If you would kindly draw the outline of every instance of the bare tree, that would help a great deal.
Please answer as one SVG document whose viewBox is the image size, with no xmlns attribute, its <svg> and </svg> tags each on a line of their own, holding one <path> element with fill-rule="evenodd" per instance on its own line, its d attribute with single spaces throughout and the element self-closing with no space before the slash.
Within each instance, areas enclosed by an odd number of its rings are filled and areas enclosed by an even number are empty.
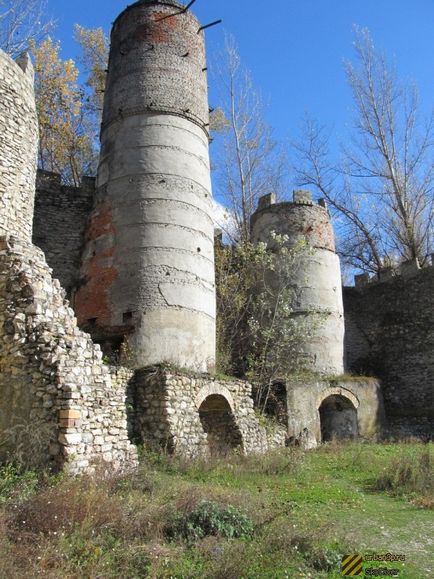
<svg viewBox="0 0 434 579">
<path fill-rule="evenodd" d="M 279 194 L 283 188 L 285 165 L 282 154 L 272 137 L 272 131 L 263 119 L 263 104 L 261 98 L 254 88 L 250 74 L 242 65 L 233 37 L 226 37 L 225 54 L 215 71 L 216 83 L 220 90 L 221 105 L 214 112 L 211 119 L 211 127 L 221 133 L 222 145 L 212 161 L 217 174 L 217 191 L 224 200 L 232 214 L 235 222 L 237 239 L 248 240 L 250 236 L 250 217 L 255 210 L 259 197 L 272 191 Z"/>
<path fill-rule="evenodd" d="M 15 57 L 27 49 L 31 40 L 38 43 L 46 36 L 53 26 L 53 20 L 46 18 L 46 8 L 47 0 L 0 0 L 0 48 L 12 56 Z"/>
<path fill-rule="evenodd" d="M 329 138 L 325 129 L 309 119 L 305 122 L 302 140 L 295 144 L 297 155 L 295 166 L 298 183 L 315 187 L 320 194 L 327 199 L 337 216 L 340 227 L 340 252 L 347 263 L 364 271 L 377 272 L 386 264 L 417 258 L 423 266 L 432 250 L 434 214 L 434 119 L 433 115 L 424 123 L 420 120 L 417 92 L 413 85 L 400 83 L 383 56 L 375 50 L 371 37 L 366 29 L 355 29 L 355 45 L 357 65 L 347 62 L 345 66 L 356 109 L 354 130 L 349 140 L 342 148 L 342 157 L 338 163 L 331 163 L 329 151 Z"/>
</svg>

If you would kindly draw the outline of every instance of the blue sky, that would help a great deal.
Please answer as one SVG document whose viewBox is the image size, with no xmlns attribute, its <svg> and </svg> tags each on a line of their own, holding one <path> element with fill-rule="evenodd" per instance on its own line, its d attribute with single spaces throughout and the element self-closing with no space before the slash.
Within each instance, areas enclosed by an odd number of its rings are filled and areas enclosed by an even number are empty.
<svg viewBox="0 0 434 579">
<path fill-rule="evenodd" d="M 192 10 L 203 24 L 222 18 L 223 24 L 206 31 L 208 59 L 212 63 L 213 57 L 223 49 L 225 33 L 230 33 L 235 37 L 243 64 L 251 71 L 255 86 L 259 90 L 268 106 L 265 112 L 266 121 L 273 127 L 275 138 L 284 143 L 297 137 L 301 122 L 306 113 L 330 129 L 332 150 L 340 141 L 345 143 L 352 124 L 352 106 L 351 95 L 346 83 L 343 59 L 353 59 L 353 26 L 368 27 L 377 49 L 384 51 L 390 62 L 394 63 L 401 79 L 414 81 L 419 88 L 421 110 L 428 116 L 434 104 L 434 0 L 277 0 L 267 2 L 256 0 L 196 0 Z M 73 24 L 77 23 L 90 28 L 101 26 L 108 33 L 115 18 L 127 5 L 126 0 L 47 0 L 48 8 L 58 24 L 53 36 L 62 41 L 64 58 L 76 58 L 78 49 L 72 39 Z M 210 76 L 210 106 L 216 106 L 218 93 Z M 219 150 L 218 138 L 211 147 L 212 160 Z M 214 173 L 214 195 L 221 202 Z M 288 195 L 295 184 L 289 175 Z M 217 205 L 217 214 L 223 210 Z"/>
<path fill-rule="evenodd" d="M 325 124 L 333 126 L 337 138 L 344 134 L 346 124 L 351 123 L 351 99 L 345 80 L 342 63 L 344 58 L 352 58 L 352 28 L 354 24 L 368 27 L 377 47 L 383 49 L 391 60 L 395 60 L 398 72 L 402 77 L 413 79 L 419 87 L 423 107 L 426 111 L 433 105 L 434 87 L 434 2 L 430 0 L 317 0 L 276 0 L 269 2 L 254 0 L 197 0 L 192 9 L 203 24 L 222 18 L 223 24 L 208 31 L 206 35 L 209 57 L 222 48 L 225 31 L 235 36 L 244 65 L 251 70 L 255 85 L 259 89 L 267 103 L 266 117 L 280 139 L 294 137 L 305 111 Z M 128 4 L 123 0 L 48 0 L 48 7 L 58 24 L 54 35 L 62 41 L 64 57 L 74 57 L 78 51 L 71 39 L 73 23 L 91 27 L 102 26 L 108 33 L 112 21 Z M 210 100 L 213 105 L 214 91 L 211 82 Z"/>
</svg>

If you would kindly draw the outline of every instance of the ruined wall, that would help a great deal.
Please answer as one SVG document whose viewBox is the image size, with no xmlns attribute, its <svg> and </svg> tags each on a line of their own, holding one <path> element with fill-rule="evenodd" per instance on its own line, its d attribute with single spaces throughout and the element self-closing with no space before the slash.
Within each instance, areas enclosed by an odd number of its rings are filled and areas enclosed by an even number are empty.
<svg viewBox="0 0 434 579">
<path fill-rule="evenodd" d="M 32 221 L 34 198 L 34 186 L 36 167 L 36 157 L 38 137 L 38 129 L 33 88 L 33 68 L 28 55 L 24 55 L 15 62 L 0 49 L 0 207 L 0 234 L 12 233 L 30 241 L 32 233 Z"/>
<path fill-rule="evenodd" d="M 79 280 L 79 271 L 84 242 L 84 232 L 92 206 L 95 189 L 95 179 L 88 177 L 84 177 L 80 187 L 63 186 L 59 175 L 38 169 L 36 181 L 36 191 L 33 224 L 33 243 L 43 250 L 48 264 L 53 270 L 53 276 L 59 280 L 62 287 L 66 290 L 68 299 L 72 298 L 72 290 L 77 287 Z"/>
<path fill-rule="evenodd" d="M 197 20 L 190 12 L 180 11 L 181 4 L 170 1 L 160 2 L 149 0 L 132 4 L 118 17 L 113 26 L 101 137 L 101 153 L 97 182 L 98 192 L 87 232 L 82 271 L 83 284 L 77 292 L 75 304 L 80 323 L 99 339 L 112 336 L 116 340 L 126 337 L 136 368 L 164 361 L 198 370 L 213 368 L 215 356 L 215 298 L 212 205 L 208 148 L 208 111 L 204 35 Z"/>
<path fill-rule="evenodd" d="M 368 283 L 365 275 L 357 278 L 357 286 L 344 288 L 344 300 L 346 331 L 345 344 L 347 369 L 355 372 L 378 376 L 382 380 L 386 409 L 388 417 L 420 417 L 421 424 L 425 416 L 431 424 L 434 416 L 434 267 L 428 267 L 420 270 L 415 262 L 403 264 L 398 271 L 389 270 L 383 271 L 379 281 L 373 280 Z"/>
<path fill-rule="evenodd" d="M 313 378 L 295 378 L 286 380 L 288 411 L 288 436 L 294 442 L 298 442 L 308 448 L 313 448 L 322 442 L 320 408 L 322 403 L 331 397 L 340 397 L 357 412 L 357 436 L 363 439 L 374 440 L 382 436 L 385 425 L 385 420 L 383 400 L 379 381 L 373 378 L 357 379 L 341 379 L 335 380 L 317 379 Z M 339 414 L 345 414 L 345 408 L 341 408 Z M 335 419 L 335 423 L 339 423 L 339 415 Z"/>
<path fill-rule="evenodd" d="M 78 329 L 75 317 L 57 280 L 53 280 L 41 250 L 30 244 L 23 244 L 13 237 L 3 235 L 0 239 L 0 449 L 2 460 L 19 455 L 26 462 L 32 464 L 53 464 L 60 468 L 64 466 L 73 473 L 88 469 L 94 462 L 106 461 L 113 469 L 135 465 L 137 452 L 128 440 L 126 408 L 125 404 L 128 375 L 116 373 L 112 381 L 108 368 L 102 362 L 101 349 L 93 344 L 89 336 Z"/>
<path fill-rule="evenodd" d="M 334 234 L 327 208 L 313 203 L 309 192 L 295 191 L 293 203 L 275 203 L 271 196 L 266 196 L 261 200 L 257 210 L 253 215 L 251 221 L 252 241 L 257 242 L 264 242 L 272 245 L 271 232 L 288 235 L 290 247 L 301 241 L 306 242 L 308 251 L 301 251 L 298 265 L 294 272 L 293 279 L 295 298 L 291 306 L 297 314 L 311 320 L 311 335 L 300 345 L 306 369 L 328 375 L 340 375 L 343 371 L 343 347 L 344 327 L 341 282 L 339 258 L 335 252 Z"/>
<path fill-rule="evenodd" d="M 89 469 L 94 461 L 106 461 L 112 469 L 136 464 L 136 451 L 128 439 L 125 401 L 127 384 L 120 384 L 118 377 L 112 382 L 109 371 L 103 364 L 101 350 L 92 343 L 90 337 L 78 329 L 76 320 L 58 280 L 53 278 L 42 251 L 31 243 L 35 184 L 37 139 L 37 125 L 33 94 L 33 73 L 27 57 L 20 58 L 21 68 L 0 51 L 0 136 L 2 153 L 0 157 L 1 216 L 0 227 L 0 460 L 19 460 L 33 466 L 54 464 L 58 468 L 65 467 L 74 473 Z"/>
<path fill-rule="evenodd" d="M 139 442 L 148 441 L 169 451 L 188 456 L 201 456 L 209 454 L 212 432 L 207 432 L 206 423 L 219 427 L 216 423 L 221 416 L 218 411 L 225 403 L 232 420 L 225 416 L 225 430 L 237 431 L 234 438 L 238 441 L 233 447 L 244 453 L 263 452 L 272 447 L 285 445 L 286 428 L 282 427 L 268 436 L 265 428 L 259 425 L 254 412 L 251 394 L 251 385 L 241 380 L 222 381 L 208 375 L 188 375 L 162 367 L 154 367 L 136 372 L 134 397 L 136 438 Z"/>
</svg>

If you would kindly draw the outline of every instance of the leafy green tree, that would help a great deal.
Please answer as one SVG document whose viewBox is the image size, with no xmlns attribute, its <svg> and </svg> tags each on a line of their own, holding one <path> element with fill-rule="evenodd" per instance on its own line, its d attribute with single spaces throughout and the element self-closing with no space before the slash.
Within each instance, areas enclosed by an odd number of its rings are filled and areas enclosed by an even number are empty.
<svg viewBox="0 0 434 579">
<path fill-rule="evenodd" d="M 254 284 L 254 273 L 251 264 L 257 251 L 256 247 L 250 242 L 245 242 L 233 245 L 224 245 L 217 241 L 215 248 L 216 288 L 217 300 L 217 365 L 218 371 L 229 375 L 244 376 L 247 368 L 246 364 L 249 344 L 247 323 Z"/>
<path fill-rule="evenodd" d="M 218 369 L 223 372 L 248 378 L 255 387 L 257 405 L 263 410 L 267 404 L 274 382 L 292 373 L 303 370 L 303 359 L 300 345 L 309 335 L 320 321 L 312 316 L 298 316 L 294 311 L 296 292 L 294 277 L 299 266 L 310 250 L 303 242 L 290 247 L 287 236 L 272 233 L 269 244 L 261 243 L 243 242 L 233 246 L 218 245 L 216 251 L 217 319 L 217 337 Z"/>
<path fill-rule="evenodd" d="M 304 357 L 300 345 L 307 340 L 321 320 L 320 314 L 300 316 L 294 309 L 298 291 L 294 283 L 298 269 L 311 250 L 302 240 L 295 245 L 288 245 L 288 235 L 279 235 L 272 232 L 268 244 L 260 243 L 255 245 L 255 252 L 251 267 L 253 268 L 255 285 L 252 289 L 252 297 L 247 320 L 249 343 L 247 378 L 252 382 L 255 388 L 257 406 L 262 410 L 266 409 L 275 382 L 283 379 L 290 374 L 304 371 Z"/>
</svg>

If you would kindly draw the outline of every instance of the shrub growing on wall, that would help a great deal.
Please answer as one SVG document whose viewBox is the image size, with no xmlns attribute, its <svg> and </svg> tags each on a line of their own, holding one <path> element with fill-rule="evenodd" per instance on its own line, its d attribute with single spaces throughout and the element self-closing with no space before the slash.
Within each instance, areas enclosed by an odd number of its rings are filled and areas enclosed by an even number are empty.
<svg viewBox="0 0 434 579">
<path fill-rule="evenodd" d="M 269 244 L 245 242 L 232 246 L 217 245 L 216 254 L 217 306 L 217 354 L 219 371 L 248 378 L 255 387 L 257 404 L 265 409 L 274 382 L 286 375 L 303 369 L 303 362 L 299 347 L 300 342 L 306 339 L 321 320 L 311 317 L 299 316 L 294 313 L 293 305 L 297 297 L 293 281 L 295 272 L 311 249 L 303 242 L 289 247 L 287 236 L 272 233 Z"/>
</svg>

